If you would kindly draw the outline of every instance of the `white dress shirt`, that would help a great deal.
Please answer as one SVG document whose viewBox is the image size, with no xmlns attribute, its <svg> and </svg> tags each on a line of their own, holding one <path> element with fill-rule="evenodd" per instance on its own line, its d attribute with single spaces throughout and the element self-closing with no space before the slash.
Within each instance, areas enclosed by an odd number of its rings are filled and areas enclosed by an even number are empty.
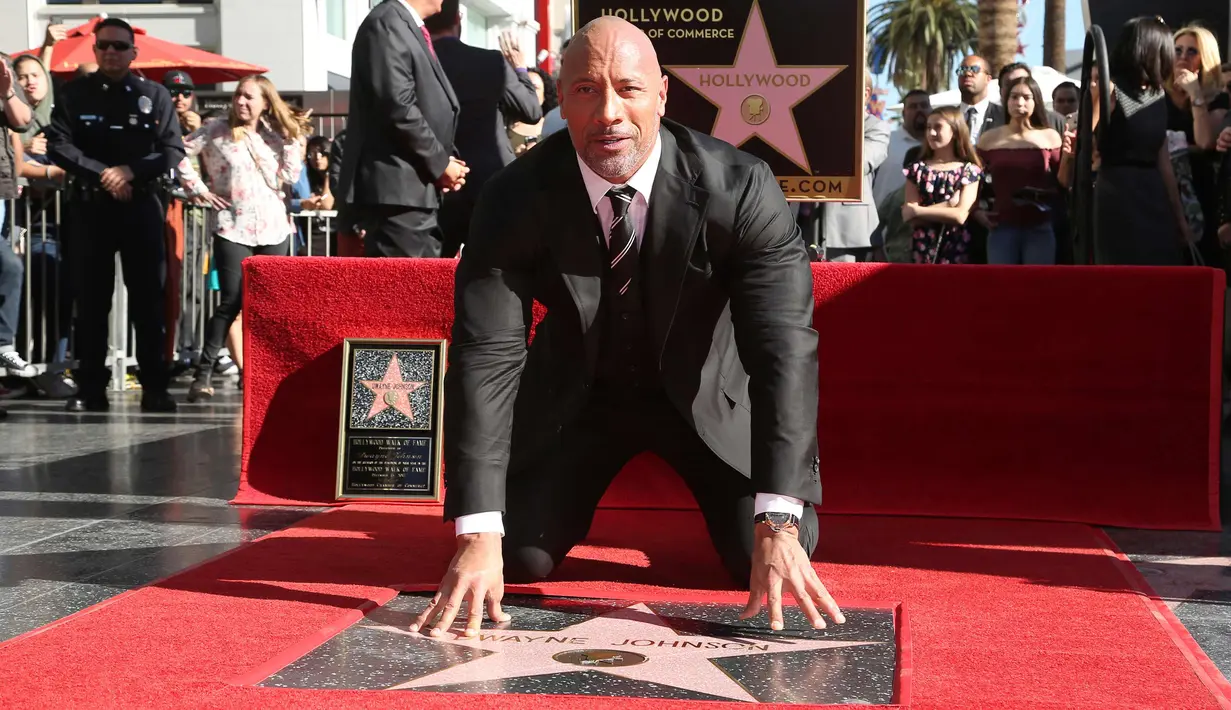
<svg viewBox="0 0 1231 710">
<path fill-rule="evenodd" d="M 976 112 L 973 124 L 970 129 L 972 145 L 977 144 L 980 135 L 990 102 L 990 98 L 986 98 L 972 106 L 964 103 L 960 105 L 960 109 L 962 120 L 967 122 L 968 126 L 972 124 L 967 117 L 969 109 L 974 108 Z"/>
<path fill-rule="evenodd" d="M 628 211 L 640 246 L 648 212 L 648 204 L 661 158 L 662 149 L 661 140 L 657 140 L 647 160 L 625 184 L 635 190 L 636 194 Z M 612 184 L 589 168 L 578 155 L 578 162 L 590 203 L 603 228 L 605 240 L 610 243 L 610 225 L 614 217 L 614 211 L 607 193 L 618 185 Z M 504 533 L 502 515 L 498 510 L 458 516 L 455 520 L 455 535 L 491 532 Z M 771 494 L 757 493 L 754 505 L 754 514 L 765 512 L 787 512 L 799 517 L 803 512 L 803 501 L 794 497 Z"/>
<path fill-rule="evenodd" d="M 411 6 L 407 0 L 398 0 L 410 13 L 417 27 L 422 27 L 425 25 L 425 21 L 415 9 Z"/>
<path fill-rule="evenodd" d="M 903 127 L 899 127 L 891 134 L 886 158 L 877 171 L 873 181 L 873 193 L 874 203 L 877 207 L 890 195 L 895 193 L 905 185 L 905 179 L 902 164 L 907 152 L 913 147 L 919 146 L 920 142 L 911 136 Z"/>
</svg>

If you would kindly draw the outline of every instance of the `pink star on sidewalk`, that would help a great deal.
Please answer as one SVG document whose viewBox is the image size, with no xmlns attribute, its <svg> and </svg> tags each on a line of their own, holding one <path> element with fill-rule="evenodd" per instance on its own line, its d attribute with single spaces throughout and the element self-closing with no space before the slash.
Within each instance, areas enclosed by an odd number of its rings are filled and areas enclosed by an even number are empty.
<svg viewBox="0 0 1231 710">
<path fill-rule="evenodd" d="M 489 652 L 465 662 L 394 685 L 389 690 L 425 689 L 440 686 L 589 670 L 638 681 L 654 683 L 744 702 L 758 702 L 753 695 L 712 661 L 721 658 L 872 645 L 877 642 L 780 638 L 743 639 L 678 633 L 644 603 L 637 603 L 552 632 L 508 630 L 484 630 L 476 639 L 452 634 L 436 642 L 445 646 L 461 646 Z M 370 627 L 394 634 L 418 635 L 399 627 L 383 625 Z"/>
<path fill-rule="evenodd" d="M 755 135 L 807 172 L 811 171 L 792 109 L 844 69 L 844 66 L 782 66 L 777 63 L 758 3 L 754 1 L 734 64 L 729 67 L 665 67 L 678 78 L 719 108 L 712 135 L 737 147 Z"/>
<path fill-rule="evenodd" d="M 391 359 L 383 379 L 378 381 L 361 381 L 362 384 L 374 393 L 375 398 L 367 416 L 368 421 L 389 407 L 393 407 L 414 423 L 415 419 L 409 399 L 410 394 L 426 384 L 425 382 L 406 382 L 402 377 L 399 363 L 395 353 Z"/>
</svg>

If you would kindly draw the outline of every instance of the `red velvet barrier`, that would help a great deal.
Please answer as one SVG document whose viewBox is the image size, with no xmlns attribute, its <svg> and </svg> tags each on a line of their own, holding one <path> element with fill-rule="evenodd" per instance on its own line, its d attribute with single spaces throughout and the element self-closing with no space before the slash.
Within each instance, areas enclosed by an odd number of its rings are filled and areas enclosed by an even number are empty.
<svg viewBox="0 0 1231 710">
<path fill-rule="evenodd" d="M 1224 277 L 1211 269 L 1060 267 L 940 267 L 822 264 L 813 267 L 820 346 L 820 438 L 826 512 L 1040 519 L 1166 529 L 1218 530 L 1219 423 Z M 256 258 L 246 261 L 245 338 L 247 362 L 242 477 L 235 504 L 333 503 L 342 343 L 344 337 L 447 338 L 452 315 L 452 260 L 367 260 L 335 258 Z M 687 490 L 659 459 L 646 454 L 629 463 L 604 500 L 606 507 L 694 507 Z"/>
</svg>

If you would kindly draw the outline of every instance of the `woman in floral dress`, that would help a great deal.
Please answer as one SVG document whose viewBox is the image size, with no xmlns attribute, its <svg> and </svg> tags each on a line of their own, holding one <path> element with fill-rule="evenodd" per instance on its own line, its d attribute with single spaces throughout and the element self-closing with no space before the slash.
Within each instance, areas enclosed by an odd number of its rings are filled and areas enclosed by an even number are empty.
<svg viewBox="0 0 1231 710">
<path fill-rule="evenodd" d="M 912 256 L 915 263 L 959 264 L 968 262 L 971 236 L 964 225 L 978 197 L 978 183 L 982 171 L 979 159 L 970 139 L 969 130 L 955 107 L 942 107 L 933 112 L 928 119 L 926 141 L 920 153 L 920 160 L 904 169 L 907 179 L 905 201 L 902 210 L 903 219 L 913 224 Z"/>
<path fill-rule="evenodd" d="M 217 210 L 217 224 L 212 253 L 222 295 L 206 330 L 205 341 L 188 398 L 189 403 L 208 400 L 215 393 L 211 384 L 214 363 L 230 327 L 242 308 L 242 260 L 253 255 L 288 255 L 288 239 L 294 231 L 283 194 L 283 186 L 296 181 L 302 168 L 302 150 L 309 131 L 308 114 L 291 109 L 280 97 L 272 83 L 262 75 L 244 78 L 236 88 L 228 119 L 213 119 L 184 139 L 187 155 L 178 168 L 186 191 Z M 200 155 L 208 186 L 196 172 L 189 158 Z"/>
</svg>

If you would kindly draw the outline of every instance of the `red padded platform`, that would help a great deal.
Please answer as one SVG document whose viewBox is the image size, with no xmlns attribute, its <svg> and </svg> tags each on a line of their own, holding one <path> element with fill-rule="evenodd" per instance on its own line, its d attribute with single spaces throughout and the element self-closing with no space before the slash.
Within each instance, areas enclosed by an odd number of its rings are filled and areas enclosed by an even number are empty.
<svg viewBox="0 0 1231 710">
<path fill-rule="evenodd" d="M 1057 520 L 1151 528 L 1217 529 L 1218 441 L 1224 278 L 1215 270 L 1112 267 L 938 267 L 820 264 L 814 266 L 820 353 L 820 439 L 825 511 Z M 441 338 L 450 332 L 454 261 L 445 260 L 385 260 L 264 257 L 246 261 L 245 338 L 247 363 L 242 477 L 236 504 L 332 503 L 343 337 Z M 693 507 L 690 495 L 660 460 L 646 455 L 632 462 L 603 501 L 608 507 Z"/>
</svg>

